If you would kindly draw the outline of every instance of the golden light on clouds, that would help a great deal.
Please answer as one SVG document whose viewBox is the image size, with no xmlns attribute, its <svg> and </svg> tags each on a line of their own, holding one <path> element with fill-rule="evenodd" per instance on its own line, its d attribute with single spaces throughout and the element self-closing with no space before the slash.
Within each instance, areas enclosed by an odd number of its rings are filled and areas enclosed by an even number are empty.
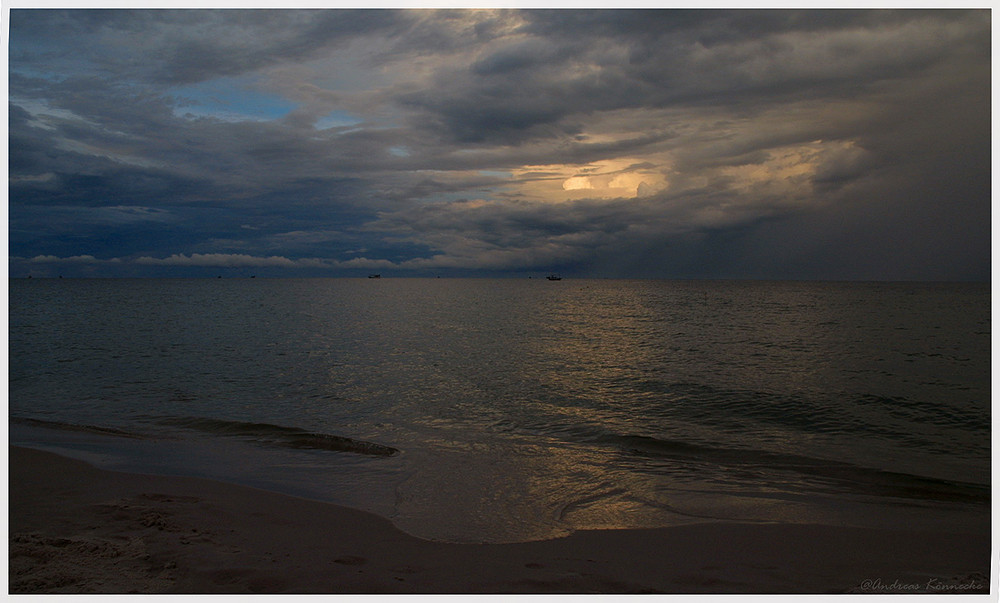
<svg viewBox="0 0 1000 603">
<path fill-rule="evenodd" d="M 564 181 L 562 186 L 564 190 L 570 190 L 593 189 L 594 187 L 590 181 L 589 177 L 581 176 L 574 176 Z"/>
<path fill-rule="evenodd" d="M 865 152 L 852 141 L 829 141 L 817 140 L 805 144 L 777 147 L 768 151 L 766 159 L 762 162 L 722 168 L 721 173 L 731 179 L 731 186 L 736 190 L 759 190 L 764 188 L 776 193 L 784 193 L 791 198 L 797 197 L 796 193 L 800 193 L 811 189 L 814 179 L 824 172 L 843 171 L 862 158 Z"/>
<path fill-rule="evenodd" d="M 656 165 L 647 159 L 624 158 L 590 163 L 585 165 L 572 165 L 562 164 L 525 166 L 519 170 L 514 170 L 514 176 L 521 184 L 521 192 L 527 196 L 545 201 L 560 202 L 589 198 L 601 199 L 632 198 L 648 195 L 666 188 L 668 183 L 662 166 Z"/>
<path fill-rule="evenodd" d="M 841 173 L 862 162 L 866 152 L 851 140 L 814 140 L 800 144 L 776 146 L 744 163 L 714 166 L 703 166 L 697 170 L 674 171 L 674 160 L 670 150 L 643 157 L 630 157 L 604 160 L 583 164 L 563 164 L 529 165 L 511 171 L 512 180 L 521 196 L 540 202 L 560 203 L 586 199 L 632 199 L 646 197 L 671 190 L 676 193 L 686 190 L 708 187 L 729 189 L 733 194 L 744 195 L 752 192 L 766 194 L 771 200 L 770 205 L 780 198 L 791 204 L 798 204 L 811 197 L 815 180 Z"/>
</svg>

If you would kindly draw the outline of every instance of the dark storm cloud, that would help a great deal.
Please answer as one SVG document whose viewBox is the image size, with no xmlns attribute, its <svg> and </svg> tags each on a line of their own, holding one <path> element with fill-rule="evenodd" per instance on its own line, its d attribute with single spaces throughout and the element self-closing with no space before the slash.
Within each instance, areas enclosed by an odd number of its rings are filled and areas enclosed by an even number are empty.
<svg viewBox="0 0 1000 603">
<path fill-rule="evenodd" d="M 505 144 L 539 136 L 554 137 L 577 133 L 580 121 L 597 111 L 684 106 L 724 106 L 728 110 L 751 111 L 780 102 L 817 98 L 853 98 L 879 84 L 911 76 L 943 60 L 984 59 L 988 51 L 989 30 L 976 15 L 914 12 L 888 13 L 879 18 L 856 12 L 856 23 L 829 11 L 798 18 L 782 10 L 750 13 L 719 11 L 541 11 L 529 13 L 525 32 L 537 31 L 548 37 L 519 40 L 493 51 L 486 50 L 470 64 L 438 71 L 431 87 L 399 96 L 399 100 L 425 111 L 418 119 L 430 129 L 446 128 L 458 142 L 484 142 L 493 137 Z M 844 27 L 837 30 L 827 19 Z"/>
<path fill-rule="evenodd" d="M 214 77 L 247 73 L 274 64 L 319 56 L 361 34 L 384 32 L 390 36 L 396 33 L 402 13 L 377 10 L 309 10 L 287 11 L 264 9 L 248 10 L 13 10 L 11 25 L 25 41 L 11 50 L 11 62 L 16 69 L 23 60 L 31 70 L 73 71 L 99 77 L 125 78 L 164 84 L 196 82 Z M 87 42 L 76 46 L 65 45 L 66 40 Z"/>
<path fill-rule="evenodd" d="M 912 278 L 985 278 L 989 270 L 990 26 L 989 11 L 403 10 L 211 10 L 14 10 L 10 18 L 9 107 L 11 266 L 40 266 L 63 257 L 109 270 L 258 265 L 271 268 L 329 270 L 356 268 L 531 270 L 563 265 L 583 273 L 700 276 Z"/>
</svg>

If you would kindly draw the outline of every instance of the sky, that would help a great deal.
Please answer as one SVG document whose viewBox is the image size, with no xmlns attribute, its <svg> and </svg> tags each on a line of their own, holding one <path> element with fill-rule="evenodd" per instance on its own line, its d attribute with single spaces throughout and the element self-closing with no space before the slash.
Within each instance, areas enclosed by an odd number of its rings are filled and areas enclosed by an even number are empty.
<svg viewBox="0 0 1000 603">
<path fill-rule="evenodd" d="M 569 277 L 989 281 L 991 265 L 991 18 L 989 10 L 613 10 L 579 9 L 79 10 L 14 8 L 8 14 L 8 267 L 10 276 L 125 277 L 226 276 L 536 276 L 557 272 Z"/>
</svg>

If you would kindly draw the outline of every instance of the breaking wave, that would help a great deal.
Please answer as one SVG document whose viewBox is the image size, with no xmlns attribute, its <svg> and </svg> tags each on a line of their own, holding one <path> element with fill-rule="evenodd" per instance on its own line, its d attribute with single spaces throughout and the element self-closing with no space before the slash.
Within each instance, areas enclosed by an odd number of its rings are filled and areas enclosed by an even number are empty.
<svg viewBox="0 0 1000 603">
<path fill-rule="evenodd" d="M 769 472 L 793 472 L 802 476 L 821 479 L 831 486 L 861 494 L 902 498 L 976 503 L 990 501 L 990 489 L 988 485 L 942 479 L 864 467 L 847 462 L 749 449 L 723 448 L 639 435 L 607 435 L 599 439 L 602 443 L 614 446 L 630 454 L 690 464 L 710 465 L 718 469 L 754 469 Z"/>
<path fill-rule="evenodd" d="M 159 424 L 188 429 L 219 435 L 248 438 L 260 443 L 295 449 L 312 449 L 380 456 L 392 456 L 399 453 L 398 449 L 380 444 L 331 434 L 310 432 L 299 428 L 263 423 L 258 423 L 194 417 L 169 417 L 156 420 Z"/>
</svg>

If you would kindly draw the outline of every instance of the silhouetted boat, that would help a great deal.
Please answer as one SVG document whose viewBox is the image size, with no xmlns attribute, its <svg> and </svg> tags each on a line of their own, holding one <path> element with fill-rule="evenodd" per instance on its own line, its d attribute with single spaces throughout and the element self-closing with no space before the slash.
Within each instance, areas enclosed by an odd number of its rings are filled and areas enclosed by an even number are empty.
<svg viewBox="0 0 1000 603">
<path fill-rule="evenodd" d="M 561 280 L 561 276 L 560 276 L 556 274 L 551 274 L 546 277 L 549 280 L 554 281 Z"/>
<path fill-rule="evenodd" d="M 380 278 L 380 274 L 370 274 L 369 273 L 368 278 L 373 279 Z"/>
</svg>

